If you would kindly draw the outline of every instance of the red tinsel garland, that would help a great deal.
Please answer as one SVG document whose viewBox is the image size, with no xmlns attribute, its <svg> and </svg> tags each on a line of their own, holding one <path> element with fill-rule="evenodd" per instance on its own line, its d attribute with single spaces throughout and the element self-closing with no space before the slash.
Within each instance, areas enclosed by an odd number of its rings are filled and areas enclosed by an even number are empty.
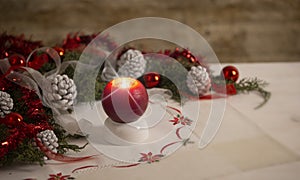
<svg viewBox="0 0 300 180">
<path fill-rule="evenodd" d="M 42 103 L 40 99 L 36 96 L 35 92 L 25 88 L 19 86 L 3 78 L 3 75 L 1 80 L 0 78 L 0 84 L 1 90 L 9 90 L 17 88 L 22 95 L 18 100 L 24 107 L 28 107 L 28 111 L 24 115 L 24 116 L 28 122 L 24 122 L 23 116 L 17 113 L 13 112 L 7 115 L 3 118 L 0 118 L 0 124 L 3 124 L 7 126 L 9 130 L 9 136 L 2 142 L 0 142 L 0 158 L 6 155 L 9 151 L 16 149 L 21 142 L 26 138 L 33 138 L 39 132 L 48 129 L 52 129 L 47 120 L 49 118 L 44 111 Z"/>
<path fill-rule="evenodd" d="M 49 118 L 45 112 L 45 110 L 41 100 L 37 96 L 35 92 L 26 88 L 18 86 L 17 84 L 6 79 L 6 77 L 11 71 L 23 68 L 19 68 L 26 65 L 26 60 L 30 53 L 37 48 L 41 47 L 42 45 L 41 41 L 36 41 L 26 40 L 23 35 L 17 36 L 8 35 L 5 33 L 0 34 L 0 59 L 7 58 L 11 66 L 11 68 L 6 72 L 0 72 L 0 91 L 12 91 L 19 90 L 22 96 L 16 100 L 23 107 L 28 107 L 27 111 L 21 115 L 17 113 L 13 112 L 0 119 L 0 124 L 5 125 L 8 129 L 8 135 L 0 144 L 0 159 L 4 157 L 8 153 L 14 150 L 26 139 L 36 138 L 37 133 L 47 129 L 52 129 L 52 128 L 48 121 Z M 53 48 L 58 52 L 60 56 L 63 56 L 65 51 L 77 51 L 81 52 L 93 38 L 97 36 L 97 34 L 89 35 L 80 35 L 77 33 L 73 35 L 69 34 L 60 48 L 60 45 Z M 46 63 L 52 60 L 50 58 L 47 54 L 41 54 L 35 53 L 29 61 L 27 65 L 32 68 L 38 70 Z M 51 152 L 39 142 L 37 140 L 37 144 L 44 153 L 51 158 L 60 161 L 67 161 L 65 162 L 76 161 L 86 159 L 92 156 L 75 158 L 65 156 Z M 107 37 L 103 37 L 105 41 L 110 48 L 114 49 L 116 45 L 108 40 Z"/>
<path fill-rule="evenodd" d="M 22 55 L 26 57 L 34 50 L 37 48 L 42 46 L 42 45 L 41 41 L 38 41 L 26 40 L 24 35 L 17 36 L 9 35 L 5 33 L 2 33 L 0 36 L 0 59 L 2 59 L 10 56 L 14 54 L 18 54 Z"/>
<path fill-rule="evenodd" d="M 1 142 L 0 149 L 0 159 L 6 155 L 9 151 L 16 149 L 21 142 L 26 138 L 34 138 L 38 132 L 40 132 L 47 129 L 51 129 L 51 127 L 48 123 L 44 122 L 45 123 L 32 124 L 28 124 L 24 122 L 23 123 L 23 119 L 20 121 L 17 120 L 21 120 L 18 118 L 12 117 L 14 120 L 19 122 L 13 122 L 16 126 L 13 128 L 9 130 L 10 135 L 7 137 L 5 141 Z M 11 117 L 7 117 L 2 119 L 0 119 L 0 122 L 9 126 L 10 123 L 8 119 Z M 15 113 L 10 113 L 10 116 L 18 116 L 22 117 L 19 114 Z"/>
</svg>

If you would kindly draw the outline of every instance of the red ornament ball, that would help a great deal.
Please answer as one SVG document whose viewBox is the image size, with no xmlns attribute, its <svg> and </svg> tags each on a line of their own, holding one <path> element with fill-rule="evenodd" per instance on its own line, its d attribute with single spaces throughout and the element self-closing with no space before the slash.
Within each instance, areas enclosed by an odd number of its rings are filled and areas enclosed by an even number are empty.
<svg viewBox="0 0 300 180">
<path fill-rule="evenodd" d="M 221 73 L 221 74 L 224 78 L 225 80 L 235 82 L 238 80 L 239 76 L 239 72 L 237 68 L 233 66 L 228 66 L 224 67 Z"/>
<path fill-rule="evenodd" d="M 147 74 L 143 76 L 144 82 L 145 80 L 145 85 L 147 88 L 151 88 L 156 87 L 160 82 L 160 78 L 161 80 L 160 74 L 153 72 L 149 73 L 147 73 Z"/>
<path fill-rule="evenodd" d="M 109 117 L 112 120 L 119 123 L 128 123 L 133 122 L 139 119 L 143 114 L 146 110 L 148 105 L 148 96 L 147 92 L 145 88 L 141 82 L 135 79 L 127 77 L 123 77 L 121 78 L 117 78 L 109 82 L 104 89 L 102 96 L 102 105 L 105 112 Z"/>
<path fill-rule="evenodd" d="M 11 66 L 25 66 L 26 62 L 25 57 L 21 55 L 18 54 L 15 54 L 11 55 L 8 59 L 8 60 Z"/>
<path fill-rule="evenodd" d="M 0 122 L 10 127 L 14 127 L 20 125 L 21 123 L 22 121 L 23 123 L 23 118 L 20 114 L 12 112 L 13 113 L 8 114 L 3 118 L 0 120 Z"/>
<path fill-rule="evenodd" d="M 64 56 L 65 52 L 65 50 L 63 48 L 59 47 L 53 47 L 54 51 L 55 49 L 59 55 L 60 56 Z"/>
</svg>

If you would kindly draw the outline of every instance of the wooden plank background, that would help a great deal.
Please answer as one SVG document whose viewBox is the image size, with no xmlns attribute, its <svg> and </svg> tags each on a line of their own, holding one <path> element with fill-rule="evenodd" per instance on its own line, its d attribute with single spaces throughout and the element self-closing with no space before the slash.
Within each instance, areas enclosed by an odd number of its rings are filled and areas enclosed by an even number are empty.
<svg viewBox="0 0 300 180">
<path fill-rule="evenodd" d="M 156 16 L 169 18 L 177 20 L 190 26 L 199 32 L 211 45 L 215 51 L 221 62 L 245 62 L 288 61 L 300 61 L 300 0 L 171 0 L 167 1 L 153 0 L 86 0 L 82 1 L 68 0 L 0 0 L 0 31 L 6 31 L 10 33 L 17 34 L 24 33 L 27 37 L 31 36 L 36 40 L 43 40 L 48 45 L 52 45 L 56 42 L 60 42 L 68 33 L 80 31 L 86 33 L 98 32 L 110 26 L 128 19 L 146 16 Z"/>
</svg>

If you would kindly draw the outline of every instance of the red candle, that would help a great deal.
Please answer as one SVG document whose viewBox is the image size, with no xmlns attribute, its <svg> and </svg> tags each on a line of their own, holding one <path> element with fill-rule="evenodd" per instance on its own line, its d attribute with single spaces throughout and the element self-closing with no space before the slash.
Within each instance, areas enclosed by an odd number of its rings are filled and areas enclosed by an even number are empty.
<svg viewBox="0 0 300 180">
<path fill-rule="evenodd" d="M 104 89 L 102 96 L 102 105 L 105 112 L 113 121 L 120 123 L 129 123 L 138 120 L 143 114 L 145 112 L 148 105 L 148 95 L 146 90 L 142 83 L 135 79 L 126 77 L 117 78 L 109 82 Z"/>
</svg>

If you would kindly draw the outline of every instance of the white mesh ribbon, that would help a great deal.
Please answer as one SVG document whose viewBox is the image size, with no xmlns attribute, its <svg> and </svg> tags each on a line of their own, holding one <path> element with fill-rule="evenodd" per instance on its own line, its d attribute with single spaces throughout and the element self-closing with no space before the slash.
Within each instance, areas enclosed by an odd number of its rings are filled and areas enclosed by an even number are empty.
<svg viewBox="0 0 300 180">
<path fill-rule="evenodd" d="M 54 106 L 45 94 L 52 93 L 51 83 L 49 79 L 54 77 L 65 70 L 69 66 L 75 66 L 78 61 L 69 61 L 62 63 L 60 57 L 57 52 L 53 49 L 48 47 L 44 47 L 35 50 L 31 52 L 26 61 L 26 67 L 12 68 L 11 67 L 7 59 L 0 60 L 0 69 L 7 79 L 17 84 L 32 90 L 34 90 L 39 97 L 42 101 L 44 105 L 52 109 L 54 113 L 59 114 L 63 113 L 61 110 Z M 42 74 L 38 71 L 27 66 L 30 59 L 32 55 L 37 52 L 42 52 L 48 54 L 55 63 L 56 68 L 44 74 Z"/>
</svg>

